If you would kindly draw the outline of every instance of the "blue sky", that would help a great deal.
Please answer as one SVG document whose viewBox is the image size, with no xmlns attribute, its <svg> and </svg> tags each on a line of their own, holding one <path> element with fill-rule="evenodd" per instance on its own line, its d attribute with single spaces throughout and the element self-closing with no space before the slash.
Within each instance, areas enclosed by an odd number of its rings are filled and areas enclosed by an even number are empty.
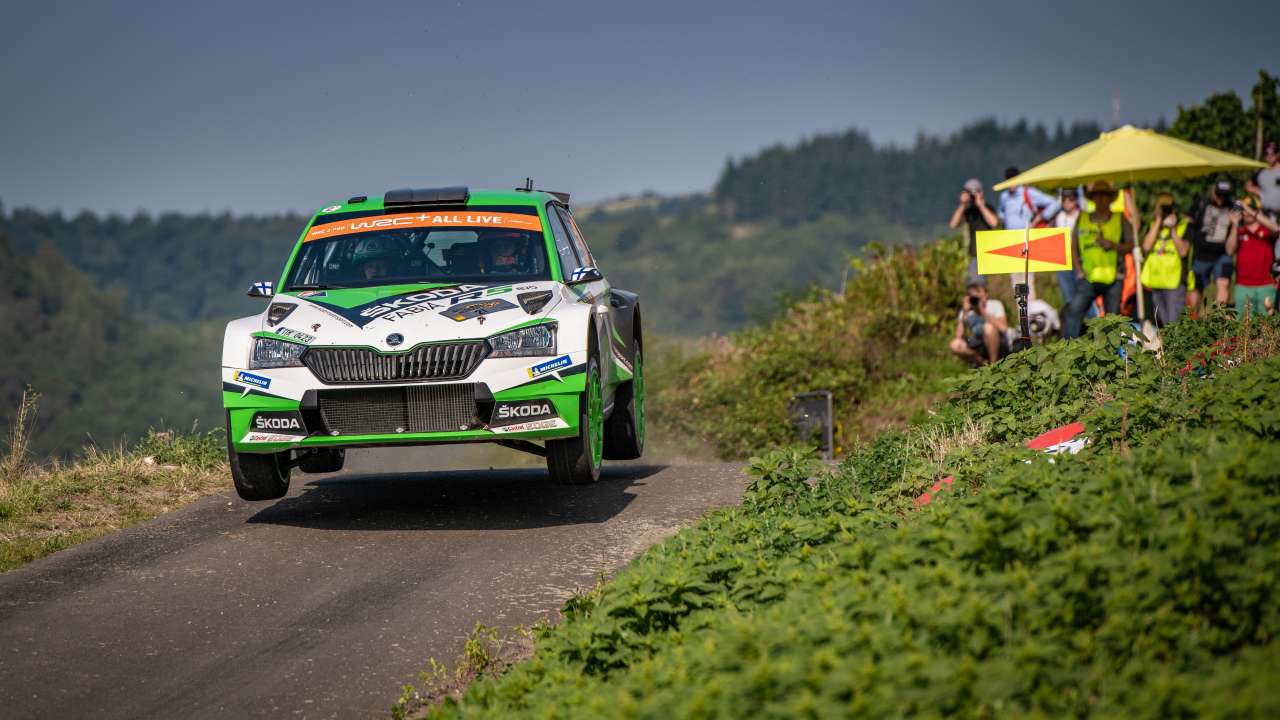
<svg viewBox="0 0 1280 720">
<path fill-rule="evenodd" d="M 1280 73 L 1280 3 L 1246 3 L 1226 12 L 1206 3 L 1068 3 L 646 2 L 242 2 L 4 2 L 0 10 L 6 30 L 0 53 L 0 203 L 69 211 L 202 210 L 262 213 L 311 209 L 353 194 L 378 194 L 391 187 L 461 184 L 512 187 L 531 174 L 540 187 L 568 190 L 584 201 L 649 190 L 677 193 L 708 189 L 727 158 L 817 133 L 860 126 L 879 142 L 910 143 L 918 132 L 946 133 L 978 118 L 1112 122 L 1115 97 L 1121 122 L 1146 123 L 1219 90 L 1246 91 L 1261 68 Z"/>
</svg>

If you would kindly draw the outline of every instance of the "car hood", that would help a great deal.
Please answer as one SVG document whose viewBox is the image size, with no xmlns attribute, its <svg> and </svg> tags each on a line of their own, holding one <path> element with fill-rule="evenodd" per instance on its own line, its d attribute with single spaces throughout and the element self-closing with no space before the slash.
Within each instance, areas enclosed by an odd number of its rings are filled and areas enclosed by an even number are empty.
<svg viewBox="0 0 1280 720">
<path fill-rule="evenodd" d="M 549 316 L 566 298 L 567 288 L 560 282 L 543 281 L 512 284 L 407 285 L 282 293 L 273 298 L 271 307 L 293 306 L 277 323 L 270 322 L 271 310 L 262 315 L 260 330 L 312 346 L 366 346 L 385 351 L 407 349 L 421 343 L 488 337 L 509 328 Z M 520 297 L 550 291 L 551 300 L 531 314 L 522 307 Z"/>
</svg>

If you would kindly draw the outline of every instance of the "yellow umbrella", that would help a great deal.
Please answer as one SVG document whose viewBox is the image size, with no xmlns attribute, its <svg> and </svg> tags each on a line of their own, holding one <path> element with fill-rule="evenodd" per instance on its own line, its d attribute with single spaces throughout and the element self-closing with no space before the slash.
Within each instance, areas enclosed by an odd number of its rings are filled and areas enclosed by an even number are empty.
<svg viewBox="0 0 1280 720">
<path fill-rule="evenodd" d="M 1101 180 L 1122 184 L 1144 181 L 1187 179 L 1214 172 L 1262 169 L 1266 164 L 1251 159 L 1163 135 L 1151 130 L 1126 125 L 1116 130 L 1102 133 L 1099 138 L 1022 173 L 995 186 L 996 191 L 1026 185 L 1049 188 L 1086 184 Z"/>
<path fill-rule="evenodd" d="M 999 190 L 1025 185 L 1047 188 L 1081 185 L 1103 180 L 1117 184 L 1129 184 L 1140 181 L 1183 180 L 1214 172 L 1237 171 L 1265 168 L 1265 164 L 1251 159 L 1163 135 L 1151 130 L 1126 125 L 1116 130 L 1102 133 L 1099 138 L 996 185 L 994 189 Z M 1137 297 L 1139 319 L 1146 319 L 1142 292 Z M 1133 254 L 1137 271 L 1141 271 L 1142 255 L 1136 246 Z M 1135 214 L 1130 219 L 1136 241 L 1138 235 L 1138 219 Z M 1126 200 L 1132 206 L 1132 196 L 1127 189 Z"/>
</svg>

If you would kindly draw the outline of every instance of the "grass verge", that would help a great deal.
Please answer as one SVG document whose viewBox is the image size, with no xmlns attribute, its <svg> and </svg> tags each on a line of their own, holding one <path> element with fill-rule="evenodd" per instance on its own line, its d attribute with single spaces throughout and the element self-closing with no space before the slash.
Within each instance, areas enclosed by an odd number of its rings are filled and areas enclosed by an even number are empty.
<svg viewBox="0 0 1280 720">
<path fill-rule="evenodd" d="M 38 396 L 29 392 L 24 397 L 0 463 L 0 571 L 8 570 L 40 557 L 168 512 L 224 486 L 228 473 L 221 431 L 181 433 L 152 431 L 133 448 L 105 450 L 91 447 L 71 462 L 34 463 L 28 450 L 31 425 L 36 416 Z"/>
<path fill-rule="evenodd" d="M 1160 717 L 1201 715 L 1262 717 L 1280 714 L 1274 667 L 1280 656 L 1279 574 L 1273 568 L 1280 544 L 1280 329 L 1275 321 L 1242 324 L 1216 315 L 1169 329 L 1163 357 L 1139 352 L 1128 325 L 1114 318 L 1092 323 L 1087 339 L 1035 349 L 956 381 L 957 397 L 922 422 L 858 448 L 835 470 L 822 469 L 803 450 L 774 450 L 755 457 L 744 506 L 717 511 L 639 558 L 612 580 L 566 604 L 562 624 L 539 631 L 535 655 L 502 675 L 479 677 L 459 700 L 447 699 L 431 712 L 436 717 L 783 717 L 921 715 L 925 714 Z M 1092 443 L 1079 455 L 1050 457 L 1024 449 L 1025 438 L 1068 420 L 1084 420 Z M 922 508 L 913 500 L 945 475 L 954 478 Z"/>
</svg>

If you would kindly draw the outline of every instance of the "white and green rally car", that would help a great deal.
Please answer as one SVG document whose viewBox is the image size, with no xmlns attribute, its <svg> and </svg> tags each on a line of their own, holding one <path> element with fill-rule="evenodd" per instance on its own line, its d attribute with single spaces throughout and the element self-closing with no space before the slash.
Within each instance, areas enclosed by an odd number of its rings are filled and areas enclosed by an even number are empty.
<svg viewBox="0 0 1280 720">
<path fill-rule="evenodd" d="M 332 473 L 343 466 L 345 448 L 489 441 L 544 456 L 553 479 L 562 483 L 591 483 L 598 479 L 602 460 L 639 458 L 644 444 L 644 395 L 640 306 L 637 295 L 611 287 L 595 264 L 568 207 L 568 195 L 531 190 L 493 191 L 453 187 L 390 191 L 382 198 L 357 197 L 321 209 L 307 226 L 287 262 L 278 284 L 256 283 L 248 294 L 271 299 L 265 311 L 227 324 L 221 361 L 229 461 L 238 495 L 249 500 L 277 499 L 287 492 L 291 470 Z"/>
</svg>

